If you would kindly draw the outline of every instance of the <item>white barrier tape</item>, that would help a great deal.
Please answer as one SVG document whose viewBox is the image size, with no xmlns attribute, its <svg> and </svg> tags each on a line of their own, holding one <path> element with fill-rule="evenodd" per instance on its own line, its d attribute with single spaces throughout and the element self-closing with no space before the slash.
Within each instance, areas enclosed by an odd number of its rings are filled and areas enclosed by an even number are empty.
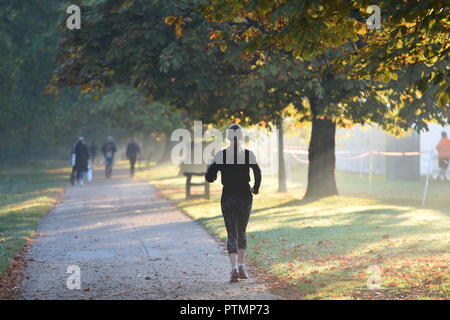
<svg viewBox="0 0 450 320">
<path fill-rule="evenodd" d="M 288 146 L 283 149 L 285 153 L 294 154 L 299 154 L 306 155 L 308 154 L 308 150 L 303 148 L 293 148 L 292 146 Z M 334 154 L 350 154 L 359 152 L 361 151 L 349 150 L 338 150 L 334 152 L 336 153 Z M 273 148 L 274 153 L 275 152 L 278 152 L 278 148 Z"/>
<path fill-rule="evenodd" d="M 390 152 L 374 151 L 370 151 L 360 155 L 352 157 L 337 157 L 337 159 L 342 160 L 353 160 L 365 158 L 371 154 L 375 155 L 394 156 L 418 156 L 422 154 L 427 154 L 430 152 Z"/>
<path fill-rule="evenodd" d="M 285 153 L 291 154 L 295 154 L 308 155 L 308 151 L 306 150 L 294 150 L 284 149 Z M 278 152 L 278 148 L 277 150 L 275 147 L 274 152 Z"/>
<path fill-rule="evenodd" d="M 336 157 L 336 159 L 341 160 L 355 160 L 364 158 L 370 155 L 371 153 L 369 152 L 368 152 L 352 157 Z"/>
<path fill-rule="evenodd" d="M 429 152 L 391 152 L 373 151 L 369 151 L 353 157 L 336 157 L 337 160 L 356 160 L 368 157 L 372 154 L 374 155 L 395 156 L 419 156 L 422 154 L 429 154 Z M 290 154 L 298 161 L 306 164 L 310 162 L 308 160 L 304 160 L 296 156 L 296 154 L 308 155 L 308 151 L 299 151 L 301 150 L 296 151 L 288 150 L 291 152 L 286 152 Z M 345 152 L 345 151 L 341 153 L 350 153 L 352 151 L 350 151 Z"/>
<path fill-rule="evenodd" d="M 374 151 L 370 151 L 372 154 L 377 155 L 394 156 L 418 156 L 423 153 L 430 153 L 428 152 L 390 152 Z"/>
<path fill-rule="evenodd" d="M 284 150 L 307 150 L 307 148 L 306 147 L 298 146 L 286 146 L 285 145 Z"/>
<path fill-rule="evenodd" d="M 301 163 L 305 164 L 309 164 L 309 161 L 308 160 L 304 160 L 298 157 L 293 153 L 291 154 L 294 159 Z"/>
<path fill-rule="evenodd" d="M 334 153 L 339 154 L 349 154 L 361 152 L 361 150 L 338 150 Z"/>
<path fill-rule="evenodd" d="M 285 153 L 286 151 L 295 150 L 308 151 L 308 149 L 307 147 L 299 146 L 284 146 Z M 341 154 L 349 153 L 353 153 L 360 152 L 357 150 L 336 150 L 336 153 L 343 153 Z M 277 150 L 276 146 L 275 149 Z"/>
<path fill-rule="evenodd" d="M 308 155 L 308 151 L 306 150 L 294 150 L 284 149 L 284 152 L 288 154 L 293 154 Z M 356 153 L 355 151 L 336 151 L 335 154 L 347 154 Z M 278 152 L 278 149 L 274 148 L 273 151 L 274 152 Z"/>
</svg>

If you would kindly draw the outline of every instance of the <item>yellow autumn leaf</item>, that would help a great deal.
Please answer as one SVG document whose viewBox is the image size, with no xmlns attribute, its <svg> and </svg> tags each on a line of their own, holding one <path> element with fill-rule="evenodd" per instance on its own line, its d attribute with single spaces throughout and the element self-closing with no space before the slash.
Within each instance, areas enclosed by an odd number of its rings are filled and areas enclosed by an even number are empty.
<svg viewBox="0 0 450 320">
<path fill-rule="evenodd" d="M 367 28 L 364 26 L 360 28 L 357 30 L 357 33 L 360 35 L 366 35 L 367 31 Z"/>
<path fill-rule="evenodd" d="M 175 16 L 169 16 L 165 18 L 164 17 L 164 22 L 169 25 L 172 25 L 177 19 L 177 17 Z"/>
<path fill-rule="evenodd" d="M 177 37 L 180 38 L 184 36 L 184 31 L 180 23 L 177 23 L 175 28 L 175 32 Z"/>
</svg>

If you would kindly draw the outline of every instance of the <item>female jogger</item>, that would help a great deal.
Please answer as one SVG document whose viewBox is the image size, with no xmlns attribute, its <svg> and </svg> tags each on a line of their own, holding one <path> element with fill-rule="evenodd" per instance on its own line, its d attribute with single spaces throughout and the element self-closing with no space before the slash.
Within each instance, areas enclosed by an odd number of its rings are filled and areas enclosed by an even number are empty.
<svg viewBox="0 0 450 320">
<path fill-rule="evenodd" d="M 230 282 L 238 282 L 238 279 L 247 279 L 248 275 L 245 268 L 245 261 L 247 240 L 246 235 L 246 230 L 252 206 L 252 194 L 258 194 L 261 181 L 261 171 L 256 161 L 256 158 L 253 152 L 242 147 L 243 131 L 241 126 L 237 124 L 232 124 L 227 131 L 227 137 L 230 143 L 228 147 L 218 152 L 209 166 L 205 177 L 208 182 L 214 182 L 217 178 L 218 171 L 221 171 L 221 180 L 223 187 L 221 201 L 221 207 L 227 232 L 227 248 L 232 268 Z M 249 169 L 252 168 L 255 179 L 253 189 L 249 186 L 250 178 Z"/>
</svg>

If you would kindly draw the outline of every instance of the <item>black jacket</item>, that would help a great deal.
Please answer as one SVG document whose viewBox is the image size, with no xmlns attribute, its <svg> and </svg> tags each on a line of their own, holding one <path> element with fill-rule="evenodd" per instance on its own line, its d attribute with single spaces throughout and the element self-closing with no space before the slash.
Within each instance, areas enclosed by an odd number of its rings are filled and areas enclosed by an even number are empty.
<svg viewBox="0 0 450 320">
<path fill-rule="evenodd" d="M 113 158 L 115 153 L 117 150 L 117 149 L 114 142 L 105 142 L 103 146 L 102 147 L 102 151 L 104 155 L 105 158 L 108 157 L 109 152 L 111 154 L 111 158 Z"/>
<path fill-rule="evenodd" d="M 126 153 L 127 158 L 136 158 L 137 156 L 138 153 L 139 155 L 141 151 L 140 148 L 139 144 L 136 142 L 130 142 L 129 144 L 128 142 Z"/>
<path fill-rule="evenodd" d="M 82 141 L 80 141 L 75 144 L 74 148 L 75 160 L 75 169 L 79 171 L 86 171 L 88 170 L 88 166 L 89 154 L 87 145 Z"/>
<path fill-rule="evenodd" d="M 218 171 L 221 171 L 221 180 L 223 187 L 223 195 L 234 195 L 246 197 L 252 196 L 250 185 L 249 186 L 250 178 L 249 169 L 252 168 L 255 179 L 254 188 L 255 192 L 259 192 L 261 181 L 261 169 L 257 163 L 256 158 L 253 152 L 247 149 L 243 149 L 235 154 L 229 147 L 220 151 L 216 154 L 213 161 L 208 167 L 205 179 L 209 182 L 214 182 L 217 178 Z"/>
</svg>

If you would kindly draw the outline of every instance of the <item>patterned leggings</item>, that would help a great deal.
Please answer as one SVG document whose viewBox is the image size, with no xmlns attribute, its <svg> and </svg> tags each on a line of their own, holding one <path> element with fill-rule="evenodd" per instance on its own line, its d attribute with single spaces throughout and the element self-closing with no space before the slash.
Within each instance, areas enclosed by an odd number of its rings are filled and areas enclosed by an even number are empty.
<svg viewBox="0 0 450 320">
<path fill-rule="evenodd" d="M 246 249 L 247 240 L 246 235 L 246 230 L 252 206 L 252 197 L 246 198 L 230 195 L 223 195 L 221 201 L 221 206 L 227 232 L 227 248 L 228 254 L 237 253 L 239 249 Z"/>
</svg>

